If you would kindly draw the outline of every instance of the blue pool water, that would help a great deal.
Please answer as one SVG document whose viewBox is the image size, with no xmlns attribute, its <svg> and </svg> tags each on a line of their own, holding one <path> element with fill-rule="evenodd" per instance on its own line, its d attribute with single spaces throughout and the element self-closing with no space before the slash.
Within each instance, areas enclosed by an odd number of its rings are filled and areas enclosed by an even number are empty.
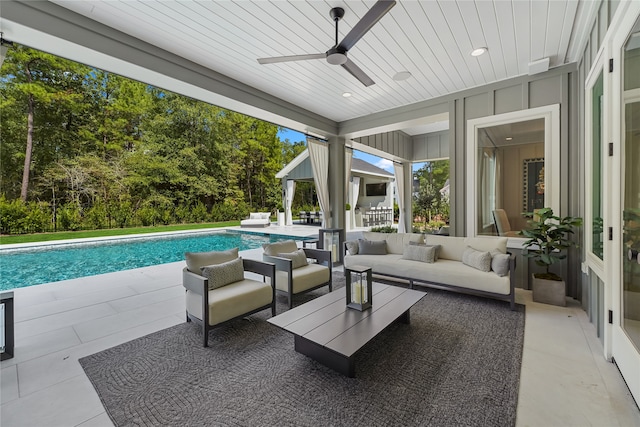
<svg viewBox="0 0 640 427">
<path fill-rule="evenodd" d="M 277 235 L 264 235 L 231 231 L 221 232 L 198 233 L 164 236 L 131 238 L 97 242 L 42 246 L 30 249 L 0 249 L 0 291 L 69 279 L 148 266 L 184 260 L 184 253 L 231 249 L 238 246 L 241 250 L 261 248 L 262 244 L 293 238 L 289 236 Z M 297 241 L 305 238 L 295 237 Z"/>
</svg>

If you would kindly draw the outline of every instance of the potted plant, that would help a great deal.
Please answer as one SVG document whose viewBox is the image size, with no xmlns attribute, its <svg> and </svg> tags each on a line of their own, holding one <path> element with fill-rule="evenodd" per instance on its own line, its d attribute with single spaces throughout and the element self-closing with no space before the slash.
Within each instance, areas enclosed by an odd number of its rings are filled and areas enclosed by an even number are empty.
<svg viewBox="0 0 640 427">
<path fill-rule="evenodd" d="M 348 202 L 345 206 L 345 227 L 346 231 L 348 231 L 352 229 L 352 217 L 351 206 Z"/>
<path fill-rule="evenodd" d="M 564 280 L 555 273 L 550 272 L 550 266 L 566 258 L 565 250 L 577 244 L 568 238 L 574 233 L 574 228 L 582 225 L 582 219 L 574 217 L 559 217 L 554 215 L 552 208 L 537 209 L 535 213 L 529 213 L 525 215 L 533 219 L 528 221 L 529 228 L 521 231 L 520 234 L 529 239 L 523 245 L 523 255 L 533 259 L 538 266 L 545 267 L 545 272 L 533 274 L 533 285 L 533 301 L 562 306 L 566 305 L 566 288 Z"/>
</svg>

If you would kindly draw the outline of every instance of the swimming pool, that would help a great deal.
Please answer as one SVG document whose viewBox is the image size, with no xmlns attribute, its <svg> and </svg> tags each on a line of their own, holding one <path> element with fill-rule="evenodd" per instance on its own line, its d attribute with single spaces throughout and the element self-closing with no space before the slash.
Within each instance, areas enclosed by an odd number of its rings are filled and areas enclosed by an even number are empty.
<svg viewBox="0 0 640 427">
<path fill-rule="evenodd" d="M 207 233 L 186 233 L 158 236 L 149 236 L 82 243 L 69 243 L 21 249 L 0 249 L 0 291 L 75 278 L 166 263 L 184 260 L 184 253 L 222 250 L 238 247 L 242 250 L 260 248 L 263 244 L 288 239 L 305 240 L 305 238 L 280 235 L 267 235 L 226 230 Z"/>
</svg>

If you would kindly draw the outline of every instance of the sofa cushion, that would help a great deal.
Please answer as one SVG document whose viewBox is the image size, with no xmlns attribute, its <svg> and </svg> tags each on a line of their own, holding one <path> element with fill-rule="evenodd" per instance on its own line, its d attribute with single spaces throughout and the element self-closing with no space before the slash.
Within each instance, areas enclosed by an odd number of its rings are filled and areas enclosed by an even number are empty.
<svg viewBox="0 0 640 427">
<path fill-rule="evenodd" d="M 466 248 L 465 239 L 464 237 L 460 237 L 437 235 L 427 234 L 425 237 L 427 245 L 442 245 L 441 249 L 439 253 L 439 258 L 457 261 L 462 261 L 462 254 Z"/>
<path fill-rule="evenodd" d="M 486 251 L 490 252 L 495 250 L 503 254 L 507 252 L 507 243 L 508 239 L 505 237 L 498 237 L 487 236 L 483 237 L 465 237 L 465 244 L 479 251 Z"/>
<path fill-rule="evenodd" d="M 383 240 L 379 241 L 373 241 L 362 239 L 358 239 L 358 254 L 365 255 L 387 255 L 387 250 L 386 241 Z"/>
<path fill-rule="evenodd" d="M 462 260 L 463 264 L 467 265 L 481 271 L 487 272 L 491 270 L 491 264 L 492 258 L 490 252 L 484 252 L 475 250 L 471 247 L 468 247 L 464 250 Z"/>
<path fill-rule="evenodd" d="M 368 232 L 363 232 L 363 237 L 368 240 L 375 241 L 385 240 L 387 248 L 387 253 L 399 254 L 403 254 L 404 246 L 412 242 L 424 242 L 424 235 L 417 233 L 390 233 Z"/>
<path fill-rule="evenodd" d="M 345 242 L 346 248 L 348 252 L 349 255 L 357 255 L 358 253 L 359 246 L 357 241 L 347 241 L 349 242 Z"/>
<path fill-rule="evenodd" d="M 402 259 L 418 261 L 426 263 L 432 263 L 436 261 L 436 246 L 414 245 L 409 244 L 405 246 L 403 254 Z"/>
<path fill-rule="evenodd" d="M 201 274 L 201 268 L 205 266 L 227 262 L 238 258 L 238 248 L 233 248 L 233 249 L 222 251 L 198 252 L 186 252 L 185 257 L 188 270 L 197 274 Z"/>
<path fill-rule="evenodd" d="M 265 255 L 274 256 L 278 256 L 279 253 L 290 253 L 298 250 L 297 246 L 294 240 L 288 240 L 286 241 L 276 242 L 262 245 Z"/>
<path fill-rule="evenodd" d="M 510 266 L 510 255 L 501 253 L 496 250 L 491 251 L 492 258 L 491 265 L 491 269 L 498 275 L 502 277 L 509 274 Z"/>
<path fill-rule="evenodd" d="M 270 213 L 266 212 L 253 212 L 255 213 L 250 213 L 249 218 L 251 220 L 261 220 L 270 219 Z"/>
<path fill-rule="evenodd" d="M 440 258 L 436 263 L 428 264 L 402 259 L 402 255 L 389 254 L 383 257 L 375 255 L 367 255 L 345 256 L 343 265 L 347 268 L 355 265 L 371 267 L 373 274 L 385 274 L 397 277 L 404 277 L 426 282 L 444 284 L 505 295 L 510 294 L 510 276 L 500 277 L 491 271 L 483 272 L 459 262 Z"/>
<path fill-rule="evenodd" d="M 280 253 L 276 256 L 292 260 L 292 268 L 295 269 L 308 265 L 307 257 L 303 249 L 299 249 L 293 252 L 287 253 Z"/>
<path fill-rule="evenodd" d="M 438 260 L 440 251 L 442 247 L 441 245 L 432 245 L 425 243 L 413 242 L 408 243 L 411 245 L 420 246 L 431 247 L 435 248 L 435 256 L 434 261 L 436 261 Z"/>
<path fill-rule="evenodd" d="M 201 268 L 201 274 L 208 279 L 208 285 L 210 291 L 244 279 L 244 271 L 242 258 L 239 257 L 231 261 L 205 266 Z"/>
</svg>

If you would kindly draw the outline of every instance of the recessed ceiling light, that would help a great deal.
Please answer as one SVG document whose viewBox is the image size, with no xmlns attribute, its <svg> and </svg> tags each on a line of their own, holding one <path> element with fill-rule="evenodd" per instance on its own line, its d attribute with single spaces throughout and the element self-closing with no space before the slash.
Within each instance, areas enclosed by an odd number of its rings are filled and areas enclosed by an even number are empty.
<svg viewBox="0 0 640 427">
<path fill-rule="evenodd" d="M 341 95 L 346 98 L 353 96 L 352 95 L 352 93 L 348 92 L 345 92 Z"/>
<path fill-rule="evenodd" d="M 479 47 L 481 48 L 474 49 L 471 53 L 472 56 L 479 56 L 487 52 L 488 48 L 484 47 Z"/>
<path fill-rule="evenodd" d="M 408 71 L 399 71 L 401 72 L 397 72 L 393 77 L 393 80 L 398 81 L 402 81 L 407 79 L 411 77 L 412 74 Z"/>
<path fill-rule="evenodd" d="M 506 137 L 505 140 L 510 141 L 514 138 L 511 137 Z"/>
</svg>

